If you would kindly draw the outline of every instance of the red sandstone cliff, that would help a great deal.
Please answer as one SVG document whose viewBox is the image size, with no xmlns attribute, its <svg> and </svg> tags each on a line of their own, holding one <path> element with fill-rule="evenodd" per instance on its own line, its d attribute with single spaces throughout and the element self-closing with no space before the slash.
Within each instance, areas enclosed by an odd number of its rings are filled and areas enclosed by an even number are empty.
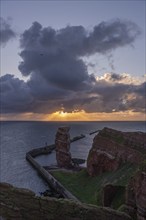
<svg viewBox="0 0 146 220">
<path fill-rule="evenodd" d="M 108 128 L 105 128 L 98 133 L 95 137 L 93 141 L 93 144 L 88 156 L 87 161 L 87 170 L 89 174 L 89 175 L 94 176 L 107 171 L 112 171 L 117 170 L 122 163 L 129 162 L 136 164 L 140 164 L 141 162 L 144 158 L 144 153 L 146 153 L 146 145 L 145 147 L 146 139 L 146 133 L 138 132 L 123 132 Z"/>
<path fill-rule="evenodd" d="M 56 156 L 57 162 L 59 167 L 70 168 L 72 167 L 72 163 L 70 151 L 70 138 L 69 129 L 71 128 L 67 127 L 61 127 L 59 128 L 58 129 L 58 130 L 56 134 L 55 144 L 56 150 Z"/>
<path fill-rule="evenodd" d="M 137 219 L 140 220 L 146 220 L 146 172 L 140 171 L 130 180 L 130 181 L 127 188 L 126 199 L 126 203 L 129 210 L 129 212 L 131 215 L 132 216 L 137 215 Z"/>
</svg>

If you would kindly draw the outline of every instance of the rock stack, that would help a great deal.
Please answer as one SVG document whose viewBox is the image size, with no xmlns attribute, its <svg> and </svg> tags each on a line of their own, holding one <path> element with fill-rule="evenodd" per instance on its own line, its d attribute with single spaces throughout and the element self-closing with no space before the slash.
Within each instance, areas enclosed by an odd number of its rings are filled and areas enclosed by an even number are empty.
<svg viewBox="0 0 146 220">
<path fill-rule="evenodd" d="M 56 151 L 56 155 L 57 163 L 59 167 L 70 168 L 72 167 L 72 163 L 70 149 L 70 136 L 69 132 L 70 128 L 68 127 L 59 127 L 57 132 L 56 135 L 55 143 Z"/>
</svg>

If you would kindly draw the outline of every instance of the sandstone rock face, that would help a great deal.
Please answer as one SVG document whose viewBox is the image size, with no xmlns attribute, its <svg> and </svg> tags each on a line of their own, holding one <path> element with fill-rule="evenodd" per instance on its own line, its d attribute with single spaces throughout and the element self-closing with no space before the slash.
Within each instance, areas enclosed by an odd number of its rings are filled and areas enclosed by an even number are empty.
<svg viewBox="0 0 146 220">
<path fill-rule="evenodd" d="M 14 187 L 11 185 L 3 183 L 0 183 L 0 216 L 7 220 L 91 220 L 129 220 L 133 220 L 128 215 L 114 210 L 109 208 L 108 209 L 104 208 L 97 207 L 95 206 L 82 204 L 77 202 L 65 199 L 45 198 L 37 196 L 31 191 L 18 188 Z"/>
<path fill-rule="evenodd" d="M 70 168 L 72 167 L 71 155 L 70 150 L 70 138 L 69 129 L 71 128 L 67 127 L 59 127 L 57 132 L 56 135 L 55 143 L 56 151 L 56 155 L 57 163 L 59 167 Z"/>
<path fill-rule="evenodd" d="M 128 185 L 126 199 L 126 203 L 129 209 L 133 211 L 131 211 L 131 216 L 135 214 L 136 212 L 137 216 L 137 219 L 140 220 L 146 220 L 146 172 L 141 172 L 139 171 L 131 180 Z"/>
<path fill-rule="evenodd" d="M 146 138 L 146 134 L 141 132 L 123 132 L 108 128 L 105 128 L 98 133 L 94 138 L 92 147 L 89 153 L 87 160 L 87 170 L 89 174 L 89 175 L 94 176 L 107 171 L 112 171 L 117 170 L 122 163 L 128 162 L 136 164 L 140 164 L 141 162 L 144 158 L 144 153 L 146 153 L 146 149 L 144 143 L 144 142 Z"/>
<path fill-rule="evenodd" d="M 96 150 L 91 150 L 88 157 L 87 164 L 87 170 L 90 176 L 95 176 L 100 174 L 104 172 L 117 170 L 119 168 L 120 164 L 120 160 L 117 160 L 116 157 L 110 154 L 105 152 L 106 151 Z"/>
</svg>

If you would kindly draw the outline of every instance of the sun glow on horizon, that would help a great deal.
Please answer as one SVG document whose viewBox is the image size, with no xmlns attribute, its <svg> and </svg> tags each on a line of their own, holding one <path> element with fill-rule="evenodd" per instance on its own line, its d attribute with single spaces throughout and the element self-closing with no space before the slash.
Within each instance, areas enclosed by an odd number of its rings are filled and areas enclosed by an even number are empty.
<svg viewBox="0 0 146 220">
<path fill-rule="evenodd" d="M 78 111 L 67 112 L 63 111 L 57 111 L 51 114 L 47 115 L 46 116 L 44 119 L 46 121 L 128 121 L 144 120 L 145 117 L 144 114 L 137 112 L 128 111 L 122 112 L 117 112 L 114 110 L 113 112 L 109 113 L 102 112 L 96 113 L 87 113 L 86 111 L 82 110 Z"/>
<path fill-rule="evenodd" d="M 116 109 L 112 109 L 114 110 L 110 113 L 102 112 L 97 112 L 89 113 L 84 110 L 77 111 L 77 110 L 71 112 L 67 112 L 63 110 L 54 112 L 54 113 L 45 114 L 41 113 L 32 113 L 32 112 L 16 114 L 11 114 L 3 115 L 3 113 L 0 117 L 0 121 L 45 121 L 90 121 L 145 121 L 146 118 L 145 113 L 131 111 L 124 111 L 116 112 Z"/>
<path fill-rule="evenodd" d="M 59 114 L 61 117 L 65 117 L 68 113 L 63 111 L 60 111 Z"/>
<path fill-rule="evenodd" d="M 61 111 L 57 111 L 51 114 L 47 115 L 46 120 L 53 121 L 84 121 L 88 120 L 88 119 L 84 110 L 78 111 L 79 112 L 74 111 L 70 112 L 66 112 L 62 110 Z"/>
</svg>

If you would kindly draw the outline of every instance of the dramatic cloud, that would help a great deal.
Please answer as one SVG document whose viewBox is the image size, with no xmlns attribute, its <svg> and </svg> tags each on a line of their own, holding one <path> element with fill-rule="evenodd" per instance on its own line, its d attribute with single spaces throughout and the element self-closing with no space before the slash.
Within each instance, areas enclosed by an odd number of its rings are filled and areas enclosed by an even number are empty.
<svg viewBox="0 0 146 220">
<path fill-rule="evenodd" d="M 11 26 L 8 21 L 4 20 L 1 16 L 0 18 L 0 45 L 4 46 L 9 40 L 15 37 L 16 37 L 16 33 L 12 30 Z"/>
<path fill-rule="evenodd" d="M 124 111 L 128 110 L 144 112 L 145 110 L 145 100 L 146 94 L 144 90 L 144 89 L 146 85 L 143 83 L 139 85 L 121 83 L 117 82 L 113 82 L 111 78 L 111 83 L 110 81 L 102 80 L 97 81 L 96 85 L 93 89 L 91 94 L 95 96 L 95 94 L 98 94 L 99 98 L 98 96 L 97 102 L 93 105 L 87 106 L 88 107 L 88 111 L 92 112 L 97 111 L 100 112 Z M 99 107 L 98 105 L 99 102 Z"/>
<path fill-rule="evenodd" d="M 75 110 L 81 110 L 83 109 L 87 112 L 106 112 L 106 113 L 131 110 L 137 112 L 145 112 L 145 98 L 146 96 L 145 91 L 146 87 L 146 83 L 142 83 L 138 85 L 116 82 L 112 80 L 112 73 L 111 76 L 111 81 L 106 79 L 102 79 L 96 80 L 90 89 L 78 91 L 72 91 L 58 88 L 48 84 L 47 81 L 39 76 L 32 77 L 29 81 L 25 82 L 14 77 L 13 75 L 8 74 L 1 77 L 0 84 L 1 82 L 1 112 L 4 113 L 32 112 L 35 113 L 51 113 L 56 111 L 60 109 L 63 103 L 66 112 L 71 112 Z M 119 79 L 121 79 L 123 75 L 119 76 Z"/>
<path fill-rule="evenodd" d="M 50 27 L 44 29 L 38 22 L 34 22 L 31 27 L 22 34 L 21 39 L 21 48 L 23 49 L 20 55 L 23 60 L 19 65 L 19 69 L 24 76 L 27 76 L 35 73 L 40 75 L 46 79 L 50 83 L 61 88 L 65 88 L 69 90 L 79 90 L 84 89 L 91 79 L 87 71 L 87 68 L 81 57 L 86 56 L 92 55 L 96 53 L 100 53 L 104 54 L 117 48 L 118 47 L 122 47 L 126 45 L 132 44 L 138 35 L 139 35 L 140 31 L 136 24 L 130 22 L 126 22 L 118 20 L 111 22 L 103 22 L 96 26 L 94 28 L 90 33 L 84 27 L 80 26 L 68 26 L 65 28 L 59 30 L 55 30 Z"/>
<path fill-rule="evenodd" d="M 109 58 L 112 63 L 111 51 L 117 48 L 132 44 L 140 33 L 140 31 L 136 24 L 130 22 L 117 20 L 112 22 L 103 22 L 93 28 L 93 30 L 89 32 L 83 26 L 68 26 L 64 29 L 56 30 L 50 27 L 44 29 L 38 22 L 34 22 L 31 27 L 22 34 L 20 41 L 22 50 L 20 53 L 22 60 L 19 66 L 19 69 L 23 76 L 29 76 L 29 80 L 25 82 L 9 74 L 1 77 L 1 93 L 2 105 L 1 109 L 2 113 L 29 112 L 38 113 L 51 113 L 57 111 L 63 106 L 67 112 L 86 110 L 86 112 L 99 112 L 128 111 L 126 110 L 144 112 L 145 84 L 140 82 L 136 83 L 130 75 L 124 74 L 119 75 L 115 73 L 108 73 L 97 79 L 93 74 L 89 75 L 86 64 L 82 58 L 88 56 L 98 53 L 109 55 Z"/>
<path fill-rule="evenodd" d="M 122 81 L 124 78 L 124 80 L 129 76 L 125 75 L 121 74 L 123 75 L 119 75 L 115 73 L 110 73 L 112 74 L 109 73 L 104 75 L 104 79 L 108 81 L 114 81 L 112 82 L 118 81 Z"/>
<path fill-rule="evenodd" d="M 10 74 L 6 74 L 0 78 L 1 92 L 1 108 L 2 112 L 8 113 L 13 112 L 17 113 L 18 112 L 27 112 L 32 104 L 33 100 L 32 96 L 31 95 L 30 90 L 27 85 L 24 81 L 17 79 L 19 78 L 14 78 L 14 76 Z"/>
</svg>

